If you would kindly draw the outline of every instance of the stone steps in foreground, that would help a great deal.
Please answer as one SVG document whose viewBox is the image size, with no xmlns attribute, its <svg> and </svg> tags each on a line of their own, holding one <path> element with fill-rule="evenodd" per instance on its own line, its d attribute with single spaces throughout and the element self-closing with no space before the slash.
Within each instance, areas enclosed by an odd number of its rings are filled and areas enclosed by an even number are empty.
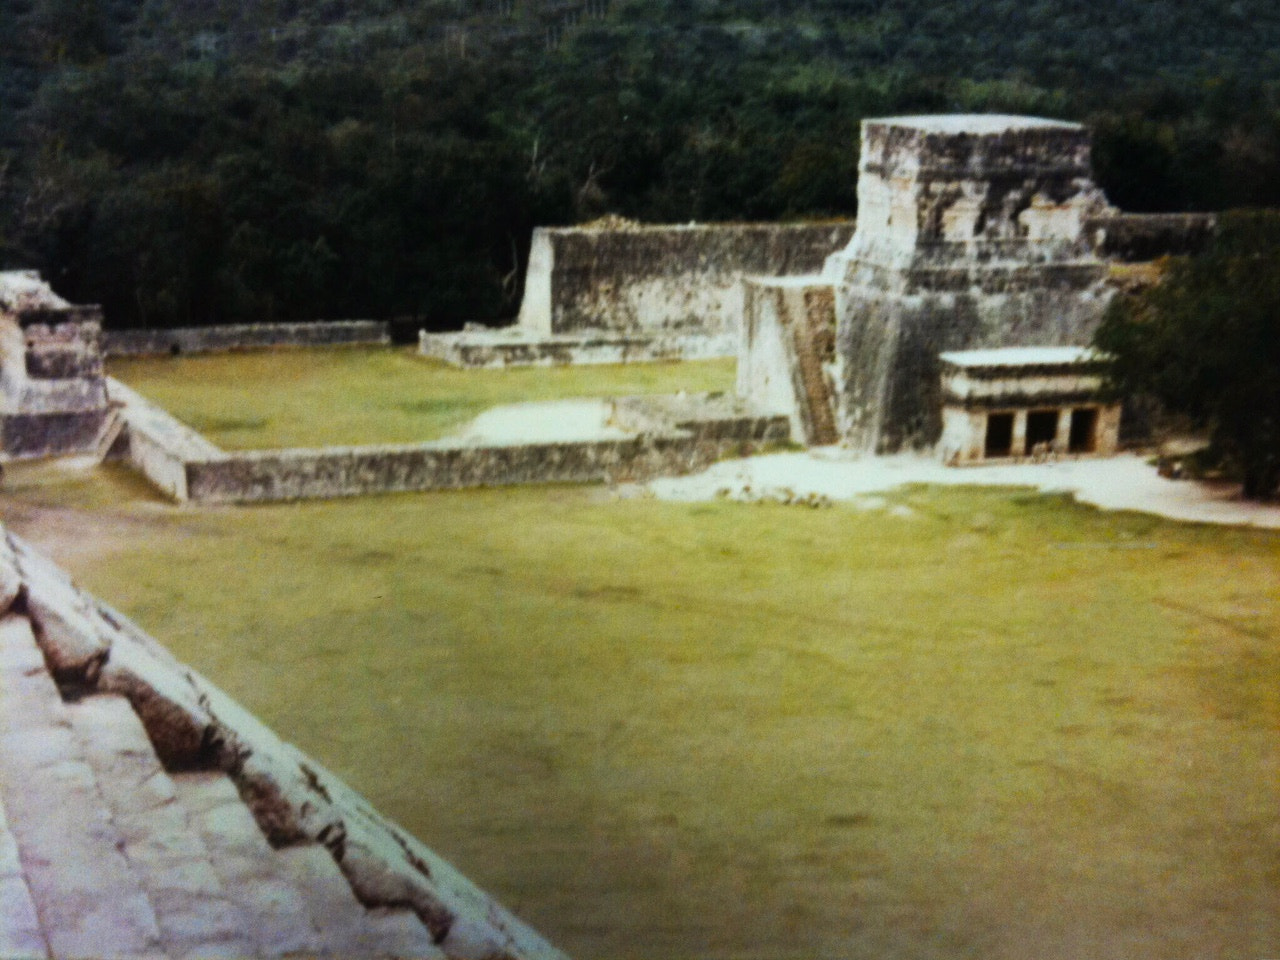
<svg viewBox="0 0 1280 960">
<path fill-rule="evenodd" d="M 93 770 L 74 736 L 66 706 L 45 667 L 27 618 L 11 614 L 0 620 L 0 793 L 24 875 L 52 958 L 131 958 L 165 957 L 155 912 L 122 849 L 125 844 L 109 812 Z"/>
<path fill-rule="evenodd" d="M 234 901 L 249 913 L 257 912 L 253 927 L 264 935 L 255 946 L 259 954 L 276 955 L 292 952 L 368 958 L 405 956 L 424 957 L 441 956 L 424 925 L 408 910 L 367 911 L 355 897 L 340 869 L 327 850 L 315 844 L 272 849 L 229 777 L 217 772 L 190 772 L 171 775 L 180 799 L 192 815 L 192 823 L 210 850 L 212 861 Z"/>
<path fill-rule="evenodd" d="M 179 802 L 172 780 L 162 767 L 143 726 L 126 698 L 110 694 L 90 696 L 68 705 L 72 728 L 88 761 L 96 775 L 105 800 L 123 840 L 123 851 L 152 903 L 165 950 L 174 957 L 229 958 L 245 957 L 253 952 L 253 942 L 248 938 L 249 916 L 231 901 L 212 863 L 201 835 L 193 829 L 187 809 Z"/>
</svg>

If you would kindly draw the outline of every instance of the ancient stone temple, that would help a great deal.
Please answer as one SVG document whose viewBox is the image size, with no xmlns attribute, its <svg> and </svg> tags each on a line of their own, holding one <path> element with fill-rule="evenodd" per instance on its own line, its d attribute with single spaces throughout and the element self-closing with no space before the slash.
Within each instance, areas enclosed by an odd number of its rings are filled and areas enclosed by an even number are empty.
<svg viewBox="0 0 1280 960">
<path fill-rule="evenodd" d="M 1121 220 L 1091 178 L 1089 137 L 1080 125 L 1036 118 L 992 115 L 946 115 L 867 120 L 863 125 L 858 187 L 859 213 L 856 229 L 847 246 L 828 257 L 820 275 L 746 279 L 738 390 L 753 403 L 789 414 L 794 435 L 808 443 L 842 443 L 871 453 L 937 446 L 943 432 L 943 352 L 1088 345 L 1112 295 L 1107 264 L 1097 252 Z M 1017 380 L 1023 375 L 1006 369 L 1000 376 Z"/>
<path fill-rule="evenodd" d="M 1087 345 L 1109 301 L 1105 265 L 1092 248 L 1085 225 L 1111 210 L 1101 191 L 1091 179 L 1089 133 L 1080 125 L 1028 117 L 982 115 L 890 118 L 864 121 L 858 185 L 859 213 L 856 232 L 846 248 L 828 259 L 823 277 L 834 285 L 839 366 L 837 416 L 840 432 L 849 444 L 876 452 L 934 445 L 942 430 L 939 352 L 1017 346 Z"/>
<path fill-rule="evenodd" d="M 74 306 L 55 294 L 34 271 L 0 272 L 0 452 L 15 458 L 87 452 L 95 449 L 107 424 L 109 412 L 101 348 L 101 312 L 97 306 Z"/>
<path fill-rule="evenodd" d="M 1048 460 L 1064 456 L 1109 455 L 1117 450 L 1121 407 L 1118 402 L 1101 400 L 1103 360 L 1086 347 L 1014 347 L 946 352 L 940 353 L 943 433 L 938 445 L 942 460 L 952 466 L 1006 459 Z"/>
</svg>

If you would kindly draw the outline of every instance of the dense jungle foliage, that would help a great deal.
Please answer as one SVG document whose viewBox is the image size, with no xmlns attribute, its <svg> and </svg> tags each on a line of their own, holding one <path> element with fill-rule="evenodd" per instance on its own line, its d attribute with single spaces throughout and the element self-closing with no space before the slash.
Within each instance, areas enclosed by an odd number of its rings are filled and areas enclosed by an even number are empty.
<svg viewBox="0 0 1280 960">
<path fill-rule="evenodd" d="M 1153 397 L 1167 413 L 1183 415 L 1213 441 L 1208 457 L 1242 479 L 1245 498 L 1269 499 L 1280 493 L 1280 211 L 1230 211 L 1221 218 L 1215 240 L 1197 256 L 1169 260 L 1163 280 L 1137 296 L 1115 300 L 1094 340 L 1112 357 L 1111 380 L 1118 393 Z"/>
<path fill-rule="evenodd" d="M 1002 110 L 1077 119 L 1093 125 L 1097 174 L 1114 203 L 1134 211 L 1280 204 L 1280 6 L 1266 0 L 544 0 L 0 0 L 0 263 L 43 269 L 65 296 L 104 303 L 111 326 L 176 325 L 346 316 L 415 317 L 436 328 L 513 314 L 531 228 L 617 213 L 651 222 L 853 215 L 858 122 L 862 117 L 907 112 Z"/>
</svg>

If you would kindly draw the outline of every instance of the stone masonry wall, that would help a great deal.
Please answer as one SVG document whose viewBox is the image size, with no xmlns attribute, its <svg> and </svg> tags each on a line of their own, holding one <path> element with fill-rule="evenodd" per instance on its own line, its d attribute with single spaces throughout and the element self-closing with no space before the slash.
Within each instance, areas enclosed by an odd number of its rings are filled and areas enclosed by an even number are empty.
<svg viewBox="0 0 1280 960">
<path fill-rule="evenodd" d="M 101 350 L 101 311 L 95 306 L 72 305 L 57 295 L 34 271 L 0 271 L 0 451 L 11 457 L 33 457 L 87 452 L 93 448 L 106 421 L 108 411 Z"/>
<path fill-rule="evenodd" d="M 595 483 L 639 480 L 661 475 L 688 473 L 705 467 L 732 448 L 731 442 L 700 441 L 688 436 L 655 436 L 617 440 L 477 446 L 417 445 L 244 452 L 213 460 L 190 462 L 186 468 L 188 497 L 191 501 L 245 503 L 532 483 Z M 743 442 L 762 442 L 785 439 L 788 433 L 785 420 L 746 429 Z"/>
<path fill-rule="evenodd" d="M 1216 229 L 1217 217 L 1213 214 L 1138 214 L 1121 213 L 1088 220 L 1085 227 L 1099 255 L 1115 261 L 1130 263 L 1150 261 L 1165 256 L 1190 255 L 1201 251 L 1208 243 Z"/>
<path fill-rule="evenodd" d="M 520 327 L 539 335 L 608 331 L 621 332 L 725 334 L 735 332 L 742 309 L 741 278 L 746 275 L 786 276 L 816 272 L 829 254 L 847 244 L 854 230 L 851 222 L 813 224 L 714 224 L 710 225 L 543 228 L 535 229 L 519 322 Z"/>
<path fill-rule="evenodd" d="M 847 443 L 866 450 L 885 451 L 934 445 L 941 433 L 938 352 L 985 347 L 1087 344 L 1112 295 L 1105 283 L 1107 269 L 1092 247 L 1085 224 L 1113 212 L 1090 177 L 1088 132 L 1078 125 L 1032 118 L 983 115 L 893 118 L 864 121 L 858 192 L 860 208 L 857 232 L 846 249 L 829 258 L 823 274 L 836 285 L 837 345 L 843 370 L 839 393 L 839 428 Z"/>
<path fill-rule="evenodd" d="M 389 324 L 383 321 L 361 320 L 273 324 L 228 325 L 194 328 L 115 330 L 103 334 L 103 350 L 111 356 L 160 355 L 285 346 L 383 345 L 390 343 Z"/>
<path fill-rule="evenodd" d="M 687 397 L 688 409 L 656 415 L 633 437 L 571 442 L 480 444 L 463 440 L 444 440 L 415 444 L 224 452 L 118 381 L 110 380 L 111 395 L 128 429 L 116 451 L 168 496 L 180 502 L 249 503 L 531 483 L 598 483 L 636 480 L 695 471 L 745 446 L 789 440 L 790 425 L 784 416 L 750 414 L 726 398 Z M 624 398 L 615 402 L 633 423 L 638 409 L 661 411 L 661 398 Z"/>
</svg>

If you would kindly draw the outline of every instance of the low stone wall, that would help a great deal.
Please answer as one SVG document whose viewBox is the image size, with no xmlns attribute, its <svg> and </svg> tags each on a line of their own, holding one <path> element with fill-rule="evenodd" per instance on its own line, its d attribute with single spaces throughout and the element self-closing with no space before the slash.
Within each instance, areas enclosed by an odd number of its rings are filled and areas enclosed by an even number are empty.
<svg viewBox="0 0 1280 960">
<path fill-rule="evenodd" d="M 390 343 L 389 323 L 383 321 L 363 320 L 302 322 L 298 323 L 231 325 L 194 328 L 117 330 L 104 332 L 103 349 L 108 356 L 131 356 L 190 353 L 287 346 L 385 345 Z"/>
<path fill-rule="evenodd" d="M 534 233 L 519 322 L 521 328 L 538 335 L 577 334 L 593 331 L 734 333 L 742 308 L 741 279 L 747 275 L 785 276 L 819 272 L 827 256 L 847 245 L 853 233 L 853 221 L 812 224 L 709 224 L 701 225 L 538 228 Z"/>
<path fill-rule="evenodd" d="M 458 367 L 469 368 L 500 368 L 512 366 L 554 366 L 695 360 L 731 357 L 737 352 L 737 338 L 732 334 L 707 335 L 699 334 L 629 334 L 582 336 L 559 335 L 534 338 L 517 327 L 488 331 L 464 331 L 456 333 L 419 333 L 419 352 Z"/>
<path fill-rule="evenodd" d="M 462 447 L 417 445 L 247 452 L 226 459 L 188 464 L 188 495 L 192 501 L 247 503 L 515 484 L 601 482 L 647 478 L 661 473 L 686 473 L 712 462 L 715 453 L 685 438 L 659 437 L 601 441 Z"/>
<path fill-rule="evenodd" d="M 194 462 L 210 462 L 226 458 L 227 454 L 164 410 L 114 378 L 107 378 L 108 395 L 125 424 L 122 438 L 112 449 L 112 455 L 124 460 L 141 473 L 162 492 L 173 499 L 182 502 L 189 499 L 188 466 Z"/>
<path fill-rule="evenodd" d="M 109 380 L 110 392 L 126 425 L 126 437 L 113 449 L 164 493 L 178 502 L 249 503 L 534 483 L 591 483 L 629 481 L 698 470 L 745 445 L 785 442 L 791 434 L 786 417 L 751 415 L 730 399 L 698 396 L 682 399 L 677 407 L 665 407 L 661 398 L 626 398 L 616 402 L 634 421 L 642 410 L 649 413 L 633 437 L 579 441 L 487 444 L 455 439 L 413 444 L 229 452 L 221 450 L 118 381 Z"/>
</svg>

